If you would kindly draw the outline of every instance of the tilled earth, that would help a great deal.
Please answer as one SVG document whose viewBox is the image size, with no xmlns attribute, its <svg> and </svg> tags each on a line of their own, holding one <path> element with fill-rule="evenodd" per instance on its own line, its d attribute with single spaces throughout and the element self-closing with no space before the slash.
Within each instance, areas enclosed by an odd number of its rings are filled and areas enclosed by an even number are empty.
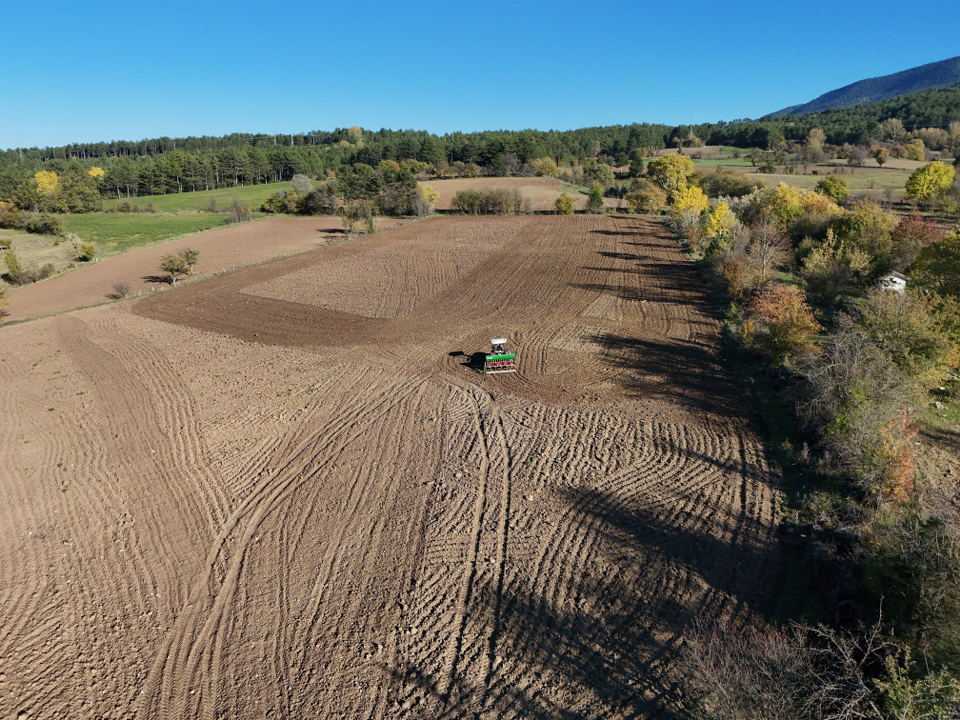
<svg viewBox="0 0 960 720">
<path fill-rule="evenodd" d="M 0 329 L 0 718 L 507 718 L 652 717 L 676 690 L 673 669 L 685 627 L 696 617 L 746 617 L 769 604 L 779 570 L 773 540 L 778 495 L 748 403 L 718 361 L 718 331 L 693 270 L 658 223 L 635 217 L 432 218 L 350 242 L 240 270 L 131 302 L 85 310 Z M 519 359 L 518 374 L 483 376 L 477 366 L 492 337 L 506 337 Z"/>
</svg>

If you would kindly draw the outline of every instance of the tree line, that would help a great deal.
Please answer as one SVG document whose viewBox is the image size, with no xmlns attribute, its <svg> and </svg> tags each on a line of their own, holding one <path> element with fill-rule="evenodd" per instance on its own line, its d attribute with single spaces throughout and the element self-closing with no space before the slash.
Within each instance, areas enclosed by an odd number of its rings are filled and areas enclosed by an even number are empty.
<svg viewBox="0 0 960 720">
<path fill-rule="evenodd" d="M 951 504 L 956 480 L 941 478 L 942 469 L 923 463 L 918 441 L 922 408 L 943 409 L 960 398 L 960 230 L 919 214 L 900 216 L 865 197 L 851 199 L 842 177 L 824 177 L 815 191 L 753 185 L 733 173 L 697 171 L 688 157 L 670 153 L 649 162 L 646 180 L 667 197 L 665 220 L 699 264 L 723 306 L 725 338 L 733 356 L 750 370 L 753 392 L 770 412 L 772 451 L 788 482 L 779 533 L 812 600 L 805 610 L 822 624 L 746 630 L 721 624 L 694 628 L 686 646 L 687 699 L 698 702 L 692 716 L 719 718 L 960 718 L 960 523 Z M 907 186 L 920 203 L 954 182 L 954 168 L 938 161 L 917 169 Z"/>
</svg>

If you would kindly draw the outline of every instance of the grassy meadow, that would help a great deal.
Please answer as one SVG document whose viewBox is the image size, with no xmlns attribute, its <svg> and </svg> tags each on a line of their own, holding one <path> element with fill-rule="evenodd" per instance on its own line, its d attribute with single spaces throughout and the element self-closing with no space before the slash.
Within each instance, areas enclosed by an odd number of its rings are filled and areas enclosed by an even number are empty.
<svg viewBox="0 0 960 720">
<path fill-rule="evenodd" d="M 100 258 L 120 253 L 141 246 L 148 245 L 186 235 L 224 227 L 226 219 L 226 213 L 179 214 L 175 215 L 143 213 L 133 214 L 118 214 L 93 213 L 81 215 L 63 215 L 65 230 L 82 241 L 95 243 Z"/>
<path fill-rule="evenodd" d="M 192 212 L 208 210 L 213 199 L 219 208 L 225 208 L 233 203 L 235 197 L 242 203 L 248 203 L 255 209 L 259 208 L 263 201 L 280 190 L 291 190 L 291 182 L 267 184 L 243 186 L 205 191 L 134 197 L 108 200 L 104 204 L 104 208 L 108 209 L 124 202 L 128 202 L 141 208 L 151 205 L 156 212 Z"/>
</svg>

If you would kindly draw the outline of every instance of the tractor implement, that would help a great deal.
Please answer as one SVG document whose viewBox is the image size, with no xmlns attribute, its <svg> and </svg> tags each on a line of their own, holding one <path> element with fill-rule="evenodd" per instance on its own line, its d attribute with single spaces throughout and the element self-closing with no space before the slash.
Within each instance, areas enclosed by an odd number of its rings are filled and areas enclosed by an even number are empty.
<svg viewBox="0 0 960 720">
<path fill-rule="evenodd" d="M 507 373 L 516 372 L 516 354 L 507 351 L 506 347 L 507 339 L 491 339 L 492 352 L 486 354 L 484 362 L 484 374 Z"/>
</svg>

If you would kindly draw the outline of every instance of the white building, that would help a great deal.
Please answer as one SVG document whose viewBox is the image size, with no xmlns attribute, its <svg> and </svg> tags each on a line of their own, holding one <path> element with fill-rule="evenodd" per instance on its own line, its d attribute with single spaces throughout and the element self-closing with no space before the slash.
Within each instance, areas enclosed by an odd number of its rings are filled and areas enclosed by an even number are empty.
<svg viewBox="0 0 960 720">
<path fill-rule="evenodd" d="M 879 282 L 880 289 L 903 293 L 907 285 L 908 278 L 899 272 L 890 272 L 882 277 Z"/>
</svg>

